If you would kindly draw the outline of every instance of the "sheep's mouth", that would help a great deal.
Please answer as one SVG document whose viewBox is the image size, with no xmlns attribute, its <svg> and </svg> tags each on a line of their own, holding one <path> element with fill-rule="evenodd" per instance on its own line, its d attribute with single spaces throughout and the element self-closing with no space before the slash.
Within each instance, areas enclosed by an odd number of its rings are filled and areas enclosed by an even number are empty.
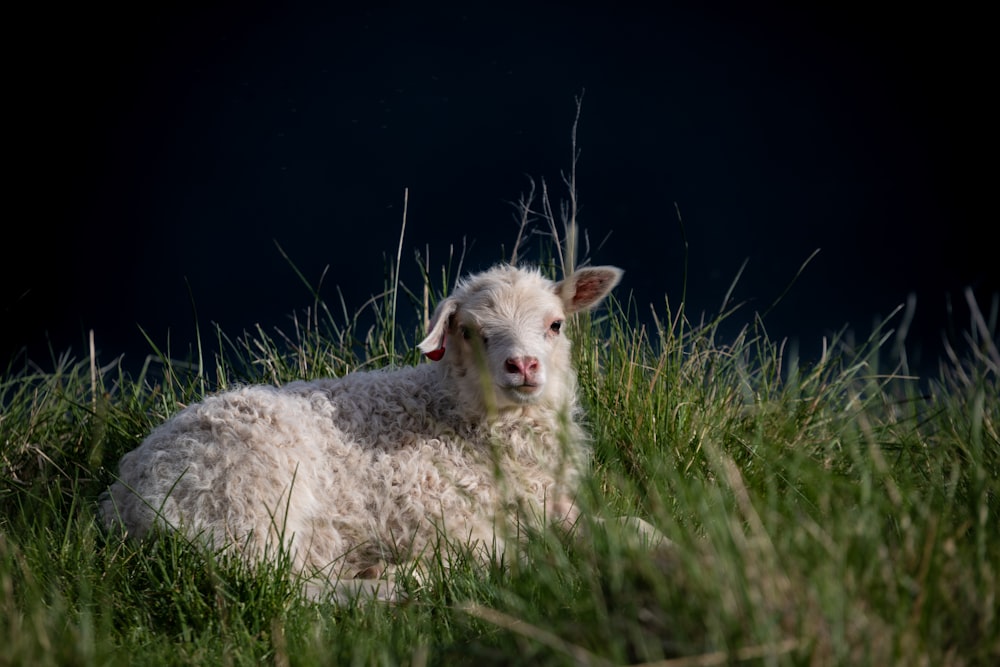
<svg viewBox="0 0 1000 667">
<path fill-rule="evenodd" d="M 512 396 L 519 402 L 526 402 L 534 400 L 540 393 L 543 386 L 539 384 L 523 383 L 521 384 L 516 384 L 498 385 L 503 391 Z"/>
</svg>

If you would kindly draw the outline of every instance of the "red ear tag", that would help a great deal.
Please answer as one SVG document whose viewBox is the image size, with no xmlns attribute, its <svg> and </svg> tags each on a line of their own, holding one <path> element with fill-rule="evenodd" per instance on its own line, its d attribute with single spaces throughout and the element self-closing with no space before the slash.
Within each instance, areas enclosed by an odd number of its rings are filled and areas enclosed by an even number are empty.
<svg viewBox="0 0 1000 667">
<path fill-rule="evenodd" d="M 425 356 L 434 361 L 438 361 L 442 359 L 445 353 L 445 348 L 443 346 L 437 349 L 426 353 Z"/>
</svg>

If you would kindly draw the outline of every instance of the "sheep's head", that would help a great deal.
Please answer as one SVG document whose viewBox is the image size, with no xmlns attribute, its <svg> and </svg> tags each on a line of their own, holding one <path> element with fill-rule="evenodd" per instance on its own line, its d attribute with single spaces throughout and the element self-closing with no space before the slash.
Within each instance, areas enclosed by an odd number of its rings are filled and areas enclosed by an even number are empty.
<svg viewBox="0 0 1000 667">
<path fill-rule="evenodd" d="M 503 265 L 460 281 L 453 293 L 439 304 L 433 316 L 427 337 L 419 344 L 420 350 L 433 360 L 444 360 L 466 397 L 478 396 L 485 407 L 503 408 L 544 403 L 557 406 L 564 404 L 575 383 L 570 361 L 570 343 L 565 334 L 565 318 L 575 312 L 590 309 L 599 303 L 621 279 L 622 271 L 614 267 L 590 267 L 581 269 L 561 282 L 551 282 L 538 271 Z"/>
</svg>

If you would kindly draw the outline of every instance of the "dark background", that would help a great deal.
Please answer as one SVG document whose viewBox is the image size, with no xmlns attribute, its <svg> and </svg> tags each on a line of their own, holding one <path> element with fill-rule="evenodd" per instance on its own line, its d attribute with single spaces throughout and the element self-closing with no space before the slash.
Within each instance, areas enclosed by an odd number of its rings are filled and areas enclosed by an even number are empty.
<svg viewBox="0 0 1000 667">
<path fill-rule="evenodd" d="M 634 293 L 642 316 L 682 297 L 684 249 L 674 203 L 683 215 L 689 248 L 688 313 L 715 312 L 744 260 L 749 260 L 733 298 L 747 303 L 732 319 L 732 332 L 777 299 L 813 250 L 822 250 L 765 322 L 771 337 L 796 339 L 806 357 L 819 351 L 821 337 L 848 326 L 863 339 L 876 321 L 915 294 L 918 309 L 908 340 L 911 362 L 925 371 L 935 366 L 943 331 L 967 327 L 962 289 L 972 286 L 985 310 L 998 287 L 995 210 L 983 204 L 996 115 L 988 100 L 995 76 L 986 64 L 985 17 L 957 10 L 830 8 L 704 3 L 646 8 L 511 3 L 352 8 L 336 4 L 207 4 L 202 7 L 45 9 L 9 16 L 6 76 L 8 205 L 2 244 L 2 356 L 51 365 L 49 350 L 85 356 L 87 331 L 94 328 L 101 362 L 123 355 L 132 369 L 151 351 L 139 328 L 180 356 L 194 338 L 193 299 L 203 333 L 215 322 L 232 337 L 253 326 L 290 328 L 289 315 L 312 305 L 312 296 L 276 248 L 276 241 L 314 285 L 329 266 L 321 294 L 335 307 L 339 285 L 351 311 L 383 287 L 387 258 L 396 256 L 404 189 L 410 189 L 403 279 L 417 279 L 414 251 L 429 252 L 432 267 L 446 262 L 450 246 L 469 245 L 465 268 L 481 269 L 501 258 L 516 236 L 515 202 L 535 177 L 561 196 L 560 173 L 570 167 L 575 98 L 585 91 L 579 130 L 579 219 L 592 241 L 591 260 L 627 269 L 620 296 Z"/>
</svg>

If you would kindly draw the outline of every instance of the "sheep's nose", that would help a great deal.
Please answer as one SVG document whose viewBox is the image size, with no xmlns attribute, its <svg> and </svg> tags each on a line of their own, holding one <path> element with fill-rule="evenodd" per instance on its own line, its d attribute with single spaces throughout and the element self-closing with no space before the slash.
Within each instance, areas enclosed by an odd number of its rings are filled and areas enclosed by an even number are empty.
<svg viewBox="0 0 1000 667">
<path fill-rule="evenodd" d="M 536 357 L 528 356 L 512 357 L 507 359 L 505 363 L 505 368 L 508 373 L 521 375 L 527 383 L 533 382 L 540 366 L 540 362 Z"/>
</svg>

